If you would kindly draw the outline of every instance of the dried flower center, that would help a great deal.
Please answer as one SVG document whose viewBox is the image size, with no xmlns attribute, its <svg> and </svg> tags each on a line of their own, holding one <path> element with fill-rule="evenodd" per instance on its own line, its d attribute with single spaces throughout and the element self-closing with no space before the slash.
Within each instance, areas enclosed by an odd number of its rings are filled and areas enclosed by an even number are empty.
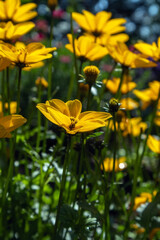
<svg viewBox="0 0 160 240">
<path fill-rule="evenodd" d="M 75 117 L 70 117 L 71 123 L 69 127 L 70 131 L 71 130 L 74 128 L 75 128 L 76 123 L 77 125 L 78 119 L 74 118 Z"/>
</svg>

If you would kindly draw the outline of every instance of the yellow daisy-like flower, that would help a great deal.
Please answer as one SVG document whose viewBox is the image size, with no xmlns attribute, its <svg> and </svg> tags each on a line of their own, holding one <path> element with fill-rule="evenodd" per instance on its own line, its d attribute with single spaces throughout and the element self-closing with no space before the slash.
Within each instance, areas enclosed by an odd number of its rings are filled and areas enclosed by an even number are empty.
<svg viewBox="0 0 160 240">
<path fill-rule="evenodd" d="M 44 77 L 38 77 L 35 82 L 36 86 L 41 86 L 43 88 L 47 88 L 48 87 L 48 83 Z"/>
<path fill-rule="evenodd" d="M 11 115 L 0 117 L 0 138 L 10 138 L 11 136 L 10 132 L 14 131 L 16 129 L 22 125 L 27 121 L 25 118 L 20 115 L 14 114 L 16 115 Z"/>
<path fill-rule="evenodd" d="M 109 46 L 107 45 L 116 46 L 118 42 L 127 42 L 129 40 L 129 36 L 127 34 L 123 33 L 119 34 L 113 35 L 108 34 L 104 34 L 99 38 L 100 37 L 96 38 L 96 43 L 97 43 L 105 47 Z M 95 37 L 96 36 L 92 35 L 86 33 L 83 35 L 88 36 L 89 36 L 92 41 L 95 42 Z"/>
<path fill-rule="evenodd" d="M 136 137 L 140 135 L 141 131 L 143 132 L 147 129 L 147 125 L 144 121 L 143 123 L 141 117 L 134 117 L 136 118 L 132 118 L 130 119 L 126 118 L 125 120 L 120 123 L 121 130 L 122 128 L 123 130 L 123 136 L 128 136 L 126 135 L 130 134 Z"/>
<path fill-rule="evenodd" d="M 89 35 L 94 37 L 94 42 L 95 40 L 99 42 L 102 37 L 107 34 L 110 35 L 115 34 L 121 32 L 125 30 L 125 27 L 121 25 L 123 24 L 127 21 L 123 18 L 115 19 L 110 19 L 113 13 L 104 11 L 99 12 L 95 15 L 88 11 L 84 10 L 83 9 L 82 14 L 74 12 L 72 14 L 73 19 L 77 22 L 82 29 Z"/>
<path fill-rule="evenodd" d="M 55 47 L 51 48 L 46 48 L 43 44 L 39 43 L 31 43 L 27 45 L 21 42 L 16 42 L 15 46 L 11 45 L 12 44 L 1 43 L 0 46 L 0 52 L 2 55 L 10 60 L 12 64 L 18 66 L 22 68 L 25 67 L 27 67 L 33 64 L 52 57 L 52 54 L 49 53 L 52 52 L 56 50 L 56 48 Z"/>
<path fill-rule="evenodd" d="M 127 110 L 133 110 L 139 107 L 139 105 L 136 101 L 131 98 L 124 98 L 120 100 L 121 106 L 121 108 L 123 108 Z"/>
<path fill-rule="evenodd" d="M 141 196 L 136 197 L 134 201 L 134 205 L 133 210 L 136 210 L 140 205 L 145 203 L 148 202 L 152 202 L 153 197 L 157 194 L 157 191 L 154 191 L 153 194 L 147 193 L 149 192 L 144 192 L 139 195 Z"/>
<path fill-rule="evenodd" d="M 106 121 L 112 116 L 109 113 L 92 111 L 88 111 L 81 113 L 82 107 L 82 105 L 80 101 L 76 99 L 72 101 L 71 100 L 66 102 L 66 103 L 58 99 L 54 99 L 49 101 L 48 102 L 47 100 L 45 104 L 41 103 L 38 104 L 37 107 L 42 113 L 45 117 L 53 123 L 65 129 L 67 133 L 71 134 L 75 134 L 79 132 L 86 132 L 94 130 L 94 129 L 102 127 L 106 125 Z"/>
<path fill-rule="evenodd" d="M 157 43 L 157 44 L 154 42 L 151 44 L 146 43 L 142 42 L 136 43 L 134 46 L 137 50 L 145 55 L 145 56 L 150 57 L 151 57 L 153 60 L 158 61 L 160 60 L 160 38 L 159 36 Z"/>
<path fill-rule="evenodd" d="M 160 138 L 159 140 L 154 137 L 150 135 L 149 136 L 147 141 L 147 145 L 151 150 L 152 151 L 158 154 L 160 154 Z"/>
<path fill-rule="evenodd" d="M 155 81 L 150 82 L 149 84 L 149 88 L 143 90 L 139 90 L 135 89 L 133 92 L 142 102 L 142 109 L 144 109 L 153 102 L 157 100 L 159 96 L 160 90 L 160 82 L 155 80 Z"/>
<path fill-rule="evenodd" d="M 6 0 L 4 1 L 0 1 L 0 20 L 5 22 L 10 21 L 14 22 L 15 23 L 27 21 L 37 16 L 37 12 L 32 10 L 38 6 L 34 3 L 29 3 L 22 5 L 20 0 Z"/>
<path fill-rule="evenodd" d="M 116 159 L 115 164 L 115 170 L 116 172 L 124 170 L 127 166 L 126 162 L 126 158 L 125 157 L 121 157 L 118 159 Z M 102 165 L 101 164 L 101 168 L 102 170 L 104 165 L 104 170 L 107 172 L 111 172 L 113 169 L 113 158 L 105 158 L 105 159 Z"/>
<path fill-rule="evenodd" d="M 119 42 L 118 42 L 116 46 L 114 46 L 108 45 L 107 48 L 109 52 L 109 53 L 114 60 L 119 63 L 125 66 L 132 68 L 141 68 L 152 67 L 156 67 L 157 65 L 157 64 L 153 62 L 148 60 L 148 59 L 142 57 L 142 55 L 138 54 L 136 54 L 130 51 L 125 43 Z"/>
<path fill-rule="evenodd" d="M 110 80 L 104 79 L 103 82 L 105 85 L 106 89 L 108 89 L 111 93 L 116 94 L 118 90 L 120 82 L 120 78 L 115 78 L 115 76 L 112 80 L 108 79 Z M 121 93 L 124 94 L 128 93 L 129 92 L 135 88 L 136 87 L 136 83 L 131 81 L 129 82 L 130 81 L 125 81 L 125 79 L 124 79 L 121 86 Z"/>
<path fill-rule="evenodd" d="M 17 102 L 16 101 L 12 101 L 11 103 L 10 101 L 10 113 L 12 114 L 16 113 L 17 109 L 16 111 L 17 107 Z M 0 101 L 0 116 L 3 116 L 3 110 L 2 101 Z M 8 108 L 8 104 L 7 101 L 4 105 L 5 110 L 9 109 Z"/>
<path fill-rule="evenodd" d="M 5 23 L 0 23 L 0 39 L 6 41 L 14 40 L 17 39 L 28 32 L 35 27 L 35 24 L 31 22 L 21 23 L 14 25 L 13 24 L 10 20 L 9 22 Z"/>
<path fill-rule="evenodd" d="M 108 54 L 108 50 L 104 47 L 100 46 L 99 44 L 93 43 L 91 39 L 90 38 L 85 36 L 82 36 L 77 39 L 74 40 L 75 52 L 76 56 L 82 61 L 86 61 L 88 60 L 93 61 L 98 60 L 102 58 L 106 55 Z M 65 45 L 66 48 L 73 53 L 74 53 L 73 44 L 73 39 L 71 34 L 68 34 L 67 36 L 70 43 Z"/>
</svg>

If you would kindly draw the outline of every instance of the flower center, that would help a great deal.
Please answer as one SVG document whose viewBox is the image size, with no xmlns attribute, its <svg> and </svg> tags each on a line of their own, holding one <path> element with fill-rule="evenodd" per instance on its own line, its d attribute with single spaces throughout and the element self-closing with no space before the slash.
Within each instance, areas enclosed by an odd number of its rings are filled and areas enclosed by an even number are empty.
<svg viewBox="0 0 160 240">
<path fill-rule="evenodd" d="M 75 128 L 76 123 L 77 125 L 78 119 L 74 118 L 75 117 L 70 117 L 71 123 L 69 127 L 70 131 L 71 130 L 74 128 Z"/>
</svg>

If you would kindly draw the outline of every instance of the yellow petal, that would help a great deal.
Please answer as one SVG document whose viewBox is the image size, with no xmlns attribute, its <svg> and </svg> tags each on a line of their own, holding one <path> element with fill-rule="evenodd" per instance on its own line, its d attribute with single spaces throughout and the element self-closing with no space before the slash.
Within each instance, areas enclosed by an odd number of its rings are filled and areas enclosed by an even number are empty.
<svg viewBox="0 0 160 240">
<path fill-rule="evenodd" d="M 1 125 L 8 131 L 6 132 L 10 132 L 14 130 L 22 125 L 26 122 L 26 119 L 20 115 L 14 114 L 16 115 L 11 115 L 5 116 L 1 118 L 0 119 L 0 125 Z"/>
<path fill-rule="evenodd" d="M 1 20 L 5 20 L 6 18 L 5 4 L 5 2 L 1 1 L 0 2 L 0 18 Z"/>
<path fill-rule="evenodd" d="M 148 147 L 154 152 L 160 154 L 160 140 L 159 140 L 154 137 L 150 135 L 149 136 L 147 142 Z"/>
<path fill-rule="evenodd" d="M 85 17 L 87 23 L 91 32 L 97 31 L 96 30 L 96 28 L 95 15 L 94 16 L 91 12 L 84 10 L 83 9 L 83 13 Z"/>
<path fill-rule="evenodd" d="M 87 31 L 91 30 L 90 29 L 90 27 L 84 15 L 79 13 L 73 12 L 72 14 L 72 18 L 78 23 L 80 27 Z"/>
<path fill-rule="evenodd" d="M 72 117 L 78 118 L 80 113 L 82 109 L 82 105 L 80 101 L 77 99 L 76 99 L 72 101 L 71 100 L 66 102 L 66 104 L 68 107 L 70 114 L 71 118 Z"/>
<path fill-rule="evenodd" d="M 112 14 L 111 12 L 101 11 L 102 12 L 98 12 L 95 17 L 96 27 L 96 29 L 98 32 L 103 31 L 103 28 L 109 19 L 111 18 Z"/>
<path fill-rule="evenodd" d="M 46 104 L 51 106 L 55 108 L 55 109 L 68 116 L 70 116 L 70 113 L 67 105 L 65 104 L 67 103 L 65 103 L 59 99 L 54 99 L 47 101 Z"/>
<path fill-rule="evenodd" d="M 11 0 L 6 0 L 5 3 L 6 12 L 8 19 L 11 19 L 12 17 L 15 13 L 20 4 L 20 0 L 13 0 L 15 1 Z"/>
<path fill-rule="evenodd" d="M 31 10 L 35 8 L 36 8 L 37 5 L 34 3 L 26 3 L 28 4 L 21 5 L 18 9 L 18 11 L 14 14 L 13 19 L 13 21 L 18 22 L 28 21 L 29 20 L 37 16 L 37 12 L 33 11 L 29 11 Z"/>
</svg>

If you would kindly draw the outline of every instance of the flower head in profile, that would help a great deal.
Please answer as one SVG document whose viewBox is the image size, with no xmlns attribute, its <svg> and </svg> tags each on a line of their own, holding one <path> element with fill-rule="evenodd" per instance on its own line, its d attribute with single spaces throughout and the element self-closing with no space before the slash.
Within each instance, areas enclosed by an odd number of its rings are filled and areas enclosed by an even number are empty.
<svg viewBox="0 0 160 240">
<path fill-rule="evenodd" d="M 150 149 L 152 151 L 158 154 L 160 154 L 160 139 L 158 139 L 154 137 L 151 135 L 150 134 L 147 141 L 147 145 Z"/>
<path fill-rule="evenodd" d="M 8 41 L 15 40 L 22 36 L 28 32 L 35 27 L 35 24 L 31 22 L 20 23 L 15 25 L 10 21 L 6 23 L 5 22 L 1 22 L 0 25 L 0 39 L 4 41 Z"/>
<path fill-rule="evenodd" d="M 128 136 L 129 135 L 133 135 L 135 137 L 139 136 L 139 135 L 147 129 L 147 124 L 144 122 L 143 122 L 141 117 L 135 117 L 130 119 L 125 116 L 123 112 L 124 111 L 120 111 L 120 116 L 117 117 L 116 128 L 116 130 L 120 129 L 121 130 L 124 137 Z M 110 120 L 109 127 L 110 128 L 113 130 L 114 130 L 114 125 L 112 120 Z"/>
<path fill-rule="evenodd" d="M 16 113 L 17 109 L 17 102 L 16 101 L 12 101 L 11 103 L 10 101 L 10 113 L 12 114 Z M 3 116 L 3 104 L 1 100 L 0 103 L 0 116 Z M 4 111 L 8 112 L 7 111 L 8 109 L 8 104 L 7 101 L 4 105 Z"/>
<path fill-rule="evenodd" d="M 116 159 L 115 164 L 115 170 L 116 172 L 124 170 L 127 166 L 126 162 L 126 158 L 125 157 L 121 157 L 118 159 Z M 113 169 L 113 158 L 105 158 L 102 165 L 101 164 L 101 168 L 102 170 L 104 166 L 104 170 L 107 172 L 111 172 Z"/>
<path fill-rule="evenodd" d="M 10 132 L 14 131 L 16 129 L 22 125 L 26 122 L 26 119 L 20 115 L 14 114 L 16 115 L 12 115 L 4 116 L 0 117 L 0 138 L 10 138 L 11 136 Z"/>
<path fill-rule="evenodd" d="M 109 52 L 109 53 L 114 60 L 122 65 L 132 68 L 141 68 L 152 67 L 156 67 L 157 65 L 157 64 L 143 57 L 142 56 L 142 55 L 131 52 L 125 43 L 119 42 L 118 42 L 116 46 L 108 45 L 107 48 Z"/>
<path fill-rule="evenodd" d="M 10 21 L 14 22 L 15 23 L 24 22 L 29 20 L 37 16 L 37 11 L 31 11 L 37 7 L 38 6 L 34 3 L 29 3 L 21 5 L 21 1 L 19 0 L 7 0 L 3 1 L 1 0 L 0 3 L 0 20 L 5 22 Z"/>
<path fill-rule="evenodd" d="M 43 44 L 39 43 L 30 43 L 27 45 L 21 42 L 16 42 L 15 46 L 11 45 L 12 44 L 2 43 L 0 45 L 0 52 L 2 55 L 10 60 L 12 64 L 22 68 L 27 67 L 28 67 L 33 64 L 37 63 L 45 59 L 51 58 L 52 56 L 53 55 L 49 53 L 55 51 L 56 49 L 55 47 L 51 48 L 46 48 Z"/>
<path fill-rule="evenodd" d="M 84 36 L 80 36 L 79 38 L 74 40 L 75 54 L 82 62 L 85 61 L 90 60 L 88 61 L 93 61 L 102 59 L 104 56 L 108 54 L 108 50 L 104 47 L 103 47 L 96 43 L 92 42 L 92 40 L 88 37 Z M 69 42 L 69 44 L 66 44 L 65 47 L 70 51 L 73 53 L 74 53 L 73 42 L 73 38 L 71 34 L 69 34 L 67 35 Z"/>
<path fill-rule="evenodd" d="M 139 206 L 148 202 L 152 202 L 153 198 L 157 193 L 157 191 L 153 191 L 153 194 L 147 192 L 143 192 L 139 195 L 141 196 L 136 197 L 134 201 L 134 205 L 133 210 L 136 210 Z"/>
<path fill-rule="evenodd" d="M 123 136 L 127 136 L 129 134 L 133 135 L 135 137 L 139 136 L 142 133 L 140 132 L 144 132 L 147 128 L 147 124 L 144 122 L 143 122 L 141 117 L 136 117 L 129 119 L 127 118 L 123 120 L 120 124 L 122 129 L 123 129 Z"/>
<path fill-rule="evenodd" d="M 154 102 L 159 98 L 160 90 L 160 82 L 155 80 L 156 81 L 153 81 L 149 83 L 149 87 L 145 89 L 139 90 L 135 89 L 133 92 L 142 102 L 142 109 L 144 109 Z"/>
<path fill-rule="evenodd" d="M 35 82 L 35 83 L 38 88 L 39 86 L 43 88 L 48 88 L 48 83 L 44 77 L 38 77 Z"/>
<path fill-rule="evenodd" d="M 160 36 L 157 41 L 157 45 L 154 41 L 152 44 L 150 44 L 143 42 L 136 43 L 134 46 L 136 49 L 147 57 L 151 57 L 154 61 L 159 61 L 160 59 Z"/>
<path fill-rule="evenodd" d="M 45 104 L 41 103 L 38 104 L 37 107 L 42 113 L 45 117 L 53 123 L 65 129 L 68 134 L 75 134 L 79 132 L 87 132 L 102 127 L 106 125 L 106 121 L 112 116 L 109 113 L 92 111 L 81 112 L 82 108 L 82 105 L 80 101 L 76 99 L 72 101 L 71 100 L 66 102 L 66 103 L 58 99 L 54 99 L 49 101 L 48 102 L 47 100 Z"/>
<path fill-rule="evenodd" d="M 85 34 L 89 35 L 93 37 L 94 37 L 94 42 L 95 40 L 98 41 L 103 37 L 108 34 L 109 35 L 116 34 L 125 30 L 125 27 L 121 25 L 123 24 L 127 21 L 123 18 L 114 19 L 110 19 L 113 13 L 104 11 L 99 12 L 95 15 L 88 11 L 84 10 L 83 9 L 82 14 L 74 12 L 72 14 L 73 19 L 74 19 L 85 32 Z"/>
<path fill-rule="evenodd" d="M 111 93 L 116 94 L 116 93 L 118 90 L 120 82 L 120 78 L 115 78 L 115 76 L 112 80 L 108 79 L 104 79 L 103 82 L 105 85 L 106 89 L 108 89 Z M 131 81 L 125 81 L 125 79 L 123 79 L 121 89 L 121 93 L 124 94 L 125 94 L 132 90 L 136 87 L 136 83 Z"/>
<path fill-rule="evenodd" d="M 133 99 L 128 97 L 129 98 L 122 98 L 120 101 L 122 110 L 123 109 L 125 109 L 131 111 L 129 110 L 133 110 L 139 107 L 139 103 L 134 100 Z"/>
</svg>

